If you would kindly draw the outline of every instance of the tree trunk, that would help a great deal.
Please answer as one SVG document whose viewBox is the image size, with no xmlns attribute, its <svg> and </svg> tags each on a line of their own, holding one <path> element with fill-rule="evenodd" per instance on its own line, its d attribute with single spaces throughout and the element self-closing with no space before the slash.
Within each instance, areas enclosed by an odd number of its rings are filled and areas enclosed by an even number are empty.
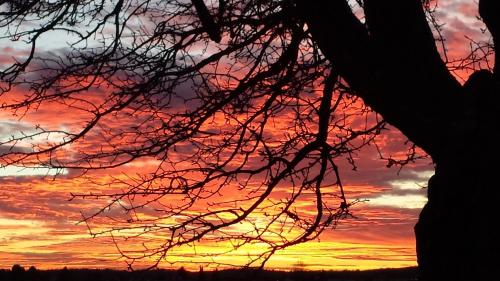
<svg viewBox="0 0 500 281">
<path fill-rule="evenodd" d="M 500 171 L 500 151 L 497 146 L 500 139 L 500 70 L 500 55 L 496 57 L 494 74 L 485 70 L 474 73 L 463 87 L 450 73 L 438 52 L 433 34 L 420 0 L 388 1 L 364 0 L 365 23 L 360 22 L 351 9 L 348 1 L 314 0 L 295 0 L 299 14 L 307 24 L 312 37 L 326 57 L 349 85 L 355 94 L 393 126 L 397 128 L 413 142 L 432 156 L 436 167 L 436 173 L 429 182 L 428 196 L 429 200 L 422 212 L 415 228 L 418 261 L 421 272 L 421 280 L 429 281 L 440 280 L 500 280 L 500 265 L 495 264 L 500 258 L 500 231 L 496 230 L 495 222 L 500 219 L 500 209 L 495 208 L 495 200 L 500 197 L 500 189 L 498 175 Z M 479 0 L 480 14 L 491 33 L 495 43 L 500 42 L 500 0 Z"/>
<path fill-rule="evenodd" d="M 420 280 L 430 281 L 439 280 L 500 280 L 500 227 L 496 225 L 500 218 L 500 209 L 496 201 L 500 196 L 499 176 L 500 166 L 500 153 L 498 148 L 500 111 L 495 94 L 499 90 L 489 72 L 482 71 L 475 74 L 464 87 L 468 100 L 470 109 L 461 125 L 456 127 L 462 131 L 450 134 L 449 144 L 439 157 L 435 157 L 436 169 L 435 175 L 428 182 L 428 202 L 422 211 L 415 229 L 418 262 L 420 270 Z"/>
</svg>

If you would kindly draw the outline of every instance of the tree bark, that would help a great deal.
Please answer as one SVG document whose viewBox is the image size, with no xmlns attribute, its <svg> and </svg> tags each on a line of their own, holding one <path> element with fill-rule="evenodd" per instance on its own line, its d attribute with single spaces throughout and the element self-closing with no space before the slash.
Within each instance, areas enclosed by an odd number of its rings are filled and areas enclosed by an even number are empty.
<svg viewBox="0 0 500 281">
<path fill-rule="evenodd" d="M 500 43 L 500 20 L 499 16 L 500 10 L 500 1 L 496 0 L 479 0 L 479 12 L 481 16 L 492 36 L 495 47 Z M 500 65 L 500 56 L 495 56 L 495 67 L 494 72 L 498 80 L 499 78 L 498 68 Z"/>
<path fill-rule="evenodd" d="M 445 280 L 498 280 L 500 273 L 500 269 L 497 263 L 500 259 L 500 232 L 496 223 L 500 216 L 500 212 L 495 201 L 500 195 L 498 179 L 498 163 L 495 163 L 500 155 L 498 151 L 498 106 L 482 98 L 476 105 L 476 110 L 472 111 L 470 116 L 471 130 L 469 135 L 462 139 L 455 140 L 436 163 L 435 175 L 430 179 L 428 187 L 428 201 L 421 213 L 415 229 L 418 262 L 421 275 L 420 280 L 430 281 Z"/>
</svg>

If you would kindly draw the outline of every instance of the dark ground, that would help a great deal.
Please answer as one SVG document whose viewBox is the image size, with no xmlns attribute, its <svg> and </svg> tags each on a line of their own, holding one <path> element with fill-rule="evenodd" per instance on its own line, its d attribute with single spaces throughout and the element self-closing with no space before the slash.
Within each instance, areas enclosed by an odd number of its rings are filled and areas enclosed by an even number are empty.
<svg viewBox="0 0 500 281">
<path fill-rule="evenodd" d="M 289 272 L 248 269 L 192 272 L 188 272 L 183 269 L 174 270 L 126 271 L 82 269 L 42 270 L 38 270 L 33 267 L 27 270 L 19 266 L 15 266 L 10 270 L 0 270 L 0 281 L 8 280 L 11 281 L 49 281 L 220 281 L 278 281 L 411 281 L 416 280 L 417 273 L 416 268 L 390 269 L 386 269 L 363 271 L 295 271 Z"/>
</svg>

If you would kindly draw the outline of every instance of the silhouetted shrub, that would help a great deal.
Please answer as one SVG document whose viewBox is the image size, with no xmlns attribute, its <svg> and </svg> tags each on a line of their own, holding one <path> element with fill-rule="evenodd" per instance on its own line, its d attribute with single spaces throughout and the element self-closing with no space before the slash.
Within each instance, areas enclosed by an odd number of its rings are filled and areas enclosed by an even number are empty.
<svg viewBox="0 0 500 281">
<path fill-rule="evenodd" d="M 18 264 L 14 264 L 12 267 L 11 271 L 12 275 L 12 280 L 22 280 L 24 279 L 25 271 L 24 267 Z"/>
<path fill-rule="evenodd" d="M 179 277 L 183 280 L 187 280 L 188 278 L 188 273 L 186 269 L 182 266 L 177 270 L 177 272 Z"/>
<path fill-rule="evenodd" d="M 18 264 L 15 264 L 13 265 L 11 270 L 13 274 L 21 274 L 25 272 L 24 266 L 23 268 L 22 266 Z"/>
</svg>

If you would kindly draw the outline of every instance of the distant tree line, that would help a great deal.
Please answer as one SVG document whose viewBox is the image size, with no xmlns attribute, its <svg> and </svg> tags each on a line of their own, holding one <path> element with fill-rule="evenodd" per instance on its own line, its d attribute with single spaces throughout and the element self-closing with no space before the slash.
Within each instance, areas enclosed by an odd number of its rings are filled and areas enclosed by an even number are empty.
<svg viewBox="0 0 500 281">
<path fill-rule="evenodd" d="M 297 270 L 288 272 L 282 271 L 274 271 L 248 268 L 246 269 L 238 269 L 206 271 L 201 266 L 198 272 L 187 271 L 182 267 L 177 270 L 149 270 L 127 271 L 104 269 L 69 269 L 65 267 L 59 270 L 39 270 L 32 266 L 27 270 L 23 267 L 17 264 L 9 270 L 0 270 L 0 281 L 111 281 L 226 281 L 234 280 L 243 281 L 341 281 L 351 280 L 356 281 L 405 281 L 416 280 L 417 272 L 416 268 L 388 269 L 361 271 L 309 271 Z"/>
</svg>

